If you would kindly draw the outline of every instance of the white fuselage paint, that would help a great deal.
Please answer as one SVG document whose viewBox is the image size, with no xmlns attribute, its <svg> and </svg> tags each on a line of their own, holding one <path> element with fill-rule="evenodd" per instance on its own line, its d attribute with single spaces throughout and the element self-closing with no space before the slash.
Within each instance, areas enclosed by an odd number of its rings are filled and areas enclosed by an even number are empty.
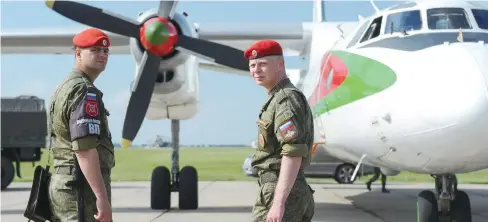
<svg viewBox="0 0 488 222">
<path fill-rule="evenodd" d="M 394 70 L 397 76 L 396 82 L 390 87 L 380 92 L 335 109 L 315 117 L 315 142 L 326 142 L 322 146 L 329 154 L 344 160 L 358 162 L 363 154 L 368 154 L 363 163 L 393 170 L 432 174 L 453 173 L 465 173 L 488 168 L 488 137 L 484 135 L 488 125 L 488 45 L 484 42 L 460 42 L 440 45 L 416 51 L 402 51 L 379 47 L 363 48 L 345 48 L 363 22 L 359 22 L 358 27 L 342 39 L 333 29 L 315 30 L 311 40 L 312 44 L 310 51 L 310 65 L 301 89 L 308 99 L 318 82 L 320 71 L 320 61 L 326 50 L 343 50 L 377 60 Z"/>
</svg>

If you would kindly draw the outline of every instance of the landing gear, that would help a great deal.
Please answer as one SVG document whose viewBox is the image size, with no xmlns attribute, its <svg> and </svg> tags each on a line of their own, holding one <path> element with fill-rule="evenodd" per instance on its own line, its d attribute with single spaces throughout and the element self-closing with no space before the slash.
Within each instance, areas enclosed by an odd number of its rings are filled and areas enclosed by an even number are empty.
<svg viewBox="0 0 488 222">
<path fill-rule="evenodd" d="M 440 222 L 444 219 L 448 219 L 448 221 L 457 222 L 472 222 L 470 200 L 467 194 L 463 191 L 459 191 L 457 188 L 457 179 L 455 175 L 451 174 L 447 174 L 445 175 L 432 175 L 435 179 L 435 193 L 429 190 L 425 190 L 419 193 L 417 200 L 417 212 L 418 222 Z"/>
<path fill-rule="evenodd" d="M 179 208 L 183 210 L 190 209 L 198 209 L 198 177 L 197 170 L 191 166 L 186 166 L 179 170 L 179 120 L 172 120 L 172 146 L 173 150 L 172 155 L 172 167 L 171 171 L 164 166 L 158 166 L 153 170 L 151 184 L 151 209 L 165 209 L 169 210 L 171 207 L 171 192 L 179 192 Z"/>
</svg>

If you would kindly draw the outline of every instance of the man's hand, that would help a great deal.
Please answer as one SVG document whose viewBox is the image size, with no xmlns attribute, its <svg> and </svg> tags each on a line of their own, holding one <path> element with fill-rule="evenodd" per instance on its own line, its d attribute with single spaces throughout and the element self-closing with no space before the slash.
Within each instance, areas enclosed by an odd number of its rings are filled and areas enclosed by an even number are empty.
<svg viewBox="0 0 488 222">
<path fill-rule="evenodd" d="M 271 208 L 267 216 L 266 222 L 281 222 L 284 214 L 285 208 L 286 207 L 282 204 L 277 203 L 273 203 Z"/>
<path fill-rule="evenodd" d="M 98 212 L 95 216 L 95 219 L 101 222 L 110 222 L 112 219 L 112 212 L 110 204 L 108 200 L 103 198 L 102 199 L 98 199 L 97 197 L 96 203 Z"/>
</svg>

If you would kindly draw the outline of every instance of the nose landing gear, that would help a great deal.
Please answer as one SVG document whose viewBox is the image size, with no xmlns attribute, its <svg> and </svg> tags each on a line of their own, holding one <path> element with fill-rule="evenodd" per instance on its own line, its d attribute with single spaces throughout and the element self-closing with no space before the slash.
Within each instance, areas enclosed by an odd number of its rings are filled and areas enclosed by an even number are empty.
<svg viewBox="0 0 488 222">
<path fill-rule="evenodd" d="M 442 175 L 432 175 L 435 180 L 435 193 L 429 190 L 425 190 L 419 193 L 417 200 L 417 214 L 418 222 L 440 222 L 444 221 L 455 222 L 472 222 L 470 200 L 466 193 L 457 189 L 457 177 L 453 174 L 444 174 Z"/>
</svg>

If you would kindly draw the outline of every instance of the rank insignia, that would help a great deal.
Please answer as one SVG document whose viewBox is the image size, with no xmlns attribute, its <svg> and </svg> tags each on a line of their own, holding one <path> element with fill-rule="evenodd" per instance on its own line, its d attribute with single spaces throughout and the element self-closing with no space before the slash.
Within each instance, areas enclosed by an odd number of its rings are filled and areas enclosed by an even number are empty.
<svg viewBox="0 0 488 222">
<path fill-rule="evenodd" d="M 294 124 L 291 120 L 289 120 L 287 121 L 279 127 L 280 131 L 281 134 L 284 140 L 289 140 L 295 138 L 297 135 L 297 130 Z"/>
<path fill-rule="evenodd" d="M 261 134 L 259 134 L 258 142 L 259 142 L 260 147 L 264 147 L 265 145 L 265 140 L 263 135 Z"/>
</svg>

